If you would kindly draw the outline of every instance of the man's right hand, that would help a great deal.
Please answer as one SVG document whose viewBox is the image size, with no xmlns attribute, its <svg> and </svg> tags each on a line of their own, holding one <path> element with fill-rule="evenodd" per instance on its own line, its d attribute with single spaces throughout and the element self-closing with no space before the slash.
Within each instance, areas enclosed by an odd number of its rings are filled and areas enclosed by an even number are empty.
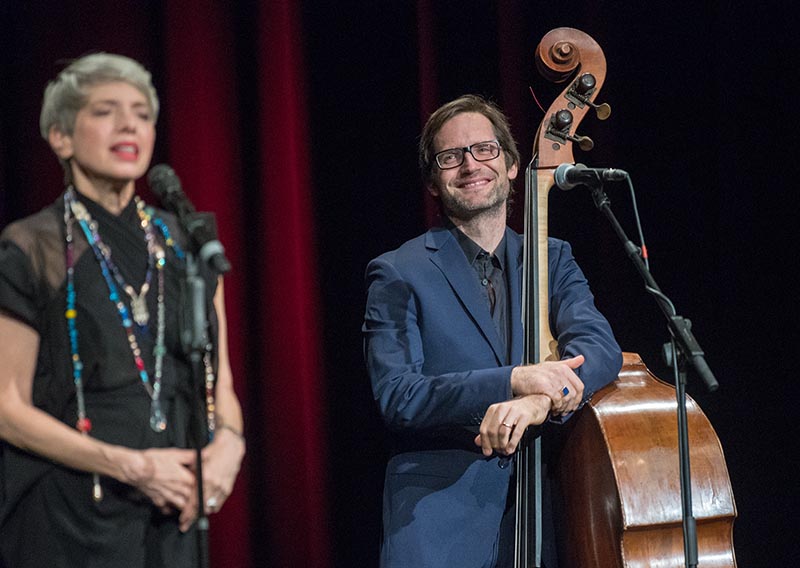
<svg viewBox="0 0 800 568">
<path fill-rule="evenodd" d="M 513 369 L 511 375 L 511 388 L 514 396 L 524 396 L 532 394 L 540 394 L 548 396 L 552 402 L 551 412 L 555 415 L 563 415 L 575 411 L 583 399 L 584 384 L 574 371 L 584 363 L 583 354 L 574 357 L 557 361 L 547 361 L 532 365 L 517 366 Z"/>
</svg>

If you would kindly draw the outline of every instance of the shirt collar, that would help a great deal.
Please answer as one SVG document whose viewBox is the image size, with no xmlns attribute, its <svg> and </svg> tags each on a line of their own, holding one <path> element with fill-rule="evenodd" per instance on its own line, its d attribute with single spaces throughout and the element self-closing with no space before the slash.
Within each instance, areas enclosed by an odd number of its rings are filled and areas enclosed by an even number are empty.
<svg viewBox="0 0 800 568">
<path fill-rule="evenodd" d="M 449 217 L 444 216 L 444 227 L 449 230 L 456 240 L 464 253 L 469 263 L 473 264 L 478 256 L 482 252 L 487 252 L 453 224 Z M 504 232 L 503 237 L 494 252 L 493 256 L 495 264 L 499 263 L 499 268 L 505 271 L 505 260 L 506 236 Z"/>
</svg>

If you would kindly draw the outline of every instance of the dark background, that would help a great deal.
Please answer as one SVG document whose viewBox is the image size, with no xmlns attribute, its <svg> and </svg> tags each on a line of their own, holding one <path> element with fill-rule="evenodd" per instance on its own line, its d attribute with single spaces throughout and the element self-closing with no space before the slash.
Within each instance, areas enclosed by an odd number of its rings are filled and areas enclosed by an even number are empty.
<svg viewBox="0 0 800 568">
<path fill-rule="evenodd" d="M 308 173 L 315 247 L 323 368 L 321 372 L 325 465 L 319 476 L 324 482 L 329 542 L 326 566 L 377 566 L 385 434 L 374 405 L 361 358 L 360 329 L 364 301 L 363 272 L 368 260 L 425 230 L 429 207 L 416 168 L 416 138 L 429 111 L 464 92 L 484 94 L 506 109 L 525 162 L 543 115 L 530 94 L 531 88 L 546 109 L 561 89 L 538 76 L 532 55 L 540 38 L 553 27 L 569 26 L 588 32 L 602 47 L 608 63 L 606 82 L 597 100 L 612 105 L 612 118 L 602 123 L 590 114 L 577 130 L 594 138 L 595 150 L 575 153 L 576 160 L 597 167 L 619 167 L 631 173 L 654 278 L 692 327 L 721 386 L 709 394 L 695 375 L 689 375 L 688 391 L 709 417 L 725 452 L 738 512 L 733 541 L 740 566 L 788 566 L 799 556 L 793 530 L 799 495 L 795 449 L 798 390 L 795 373 L 798 339 L 795 163 L 797 22 L 780 3 L 682 3 L 441 1 L 325 2 L 308 0 L 296 4 L 309 141 L 301 165 Z M 58 196 L 58 166 L 37 134 L 41 90 L 56 71 L 53 62 L 95 49 L 117 50 L 146 62 L 159 89 L 167 77 L 160 49 L 172 33 L 169 2 L 121 3 L 126 9 L 100 9 L 92 2 L 68 3 L 62 8 L 11 1 L 0 7 L 0 119 L 0 225 L 34 210 Z M 552 194 L 550 233 L 568 240 L 624 350 L 639 353 L 658 377 L 671 382 L 671 372 L 661 363 L 660 347 L 668 338 L 665 322 L 607 223 L 584 190 Z M 244 202 L 258 199 L 257 191 L 282 192 L 280 171 L 260 185 L 251 182 L 262 154 L 254 151 L 251 115 L 261 96 L 246 86 L 258 80 L 270 82 L 251 55 L 263 29 L 253 22 L 259 3 L 246 0 L 226 9 L 240 116 L 236 125 Z M 242 498 L 250 524 L 237 530 L 249 543 L 253 566 L 267 566 L 277 537 L 263 528 L 282 524 L 248 492 Z M 608 186 L 613 208 L 631 238 L 636 238 L 630 195 L 624 186 Z M 285 475 L 259 470 L 256 454 L 286 449 L 249 443 L 248 487 L 257 488 L 260 478 Z M 92 34 L 102 27 L 104 38 L 114 37 L 113 26 L 126 26 L 136 13 L 135 42 L 92 42 Z M 251 325 L 261 309 L 257 295 L 244 294 Z M 246 401 L 250 386 L 244 394 L 248 423 L 258 422 L 264 409 Z M 161 136 L 158 150 L 168 156 L 182 141 Z M 239 268 L 245 292 L 254 287 L 251 266 Z M 522 183 L 511 225 L 521 231 Z M 51 187 L 36 186 L 44 177 L 57 183 Z"/>
</svg>

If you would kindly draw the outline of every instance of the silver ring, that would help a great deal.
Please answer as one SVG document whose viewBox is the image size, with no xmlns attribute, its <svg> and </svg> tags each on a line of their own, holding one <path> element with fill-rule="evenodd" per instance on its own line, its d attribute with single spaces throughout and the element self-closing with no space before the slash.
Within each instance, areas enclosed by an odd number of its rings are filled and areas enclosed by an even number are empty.
<svg viewBox="0 0 800 568">
<path fill-rule="evenodd" d="M 210 497 L 206 502 L 206 504 L 207 508 L 211 509 L 215 509 L 217 506 L 218 502 L 216 497 Z"/>
<path fill-rule="evenodd" d="M 569 393 L 570 392 L 567 386 L 563 386 L 561 390 L 561 392 L 563 396 L 567 396 Z"/>
</svg>

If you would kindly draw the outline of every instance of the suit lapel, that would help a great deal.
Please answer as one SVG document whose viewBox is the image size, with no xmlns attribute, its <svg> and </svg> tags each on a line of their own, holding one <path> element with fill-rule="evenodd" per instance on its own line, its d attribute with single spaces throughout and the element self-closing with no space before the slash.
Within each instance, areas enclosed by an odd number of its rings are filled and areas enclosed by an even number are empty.
<svg viewBox="0 0 800 568">
<path fill-rule="evenodd" d="M 505 360 L 504 349 L 480 290 L 474 269 L 470 266 L 461 248 L 447 229 L 439 228 L 428 232 L 426 238 L 426 246 L 430 252 L 430 260 L 442 273 L 471 318 L 491 347 L 500 366 Z"/>
</svg>

